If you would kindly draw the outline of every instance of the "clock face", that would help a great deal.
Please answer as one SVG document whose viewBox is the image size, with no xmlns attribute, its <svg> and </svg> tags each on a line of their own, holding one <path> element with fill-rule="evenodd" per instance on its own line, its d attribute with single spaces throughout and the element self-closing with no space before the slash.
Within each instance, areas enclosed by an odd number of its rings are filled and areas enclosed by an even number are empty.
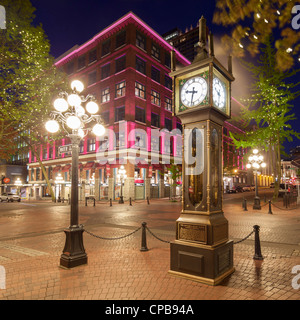
<svg viewBox="0 0 300 320">
<path fill-rule="evenodd" d="M 206 80 L 204 78 L 200 77 L 193 77 L 186 81 L 182 87 L 180 93 L 180 98 L 183 105 L 189 108 L 192 107 L 199 105 L 205 98 L 207 94 L 208 89 Z"/>
<path fill-rule="evenodd" d="M 221 111 L 225 111 L 226 97 L 226 92 L 225 85 L 219 78 L 215 77 L 213 80 L 213 100 L 214 106 L 220 109 L 224 109 Z"/>
</svg>

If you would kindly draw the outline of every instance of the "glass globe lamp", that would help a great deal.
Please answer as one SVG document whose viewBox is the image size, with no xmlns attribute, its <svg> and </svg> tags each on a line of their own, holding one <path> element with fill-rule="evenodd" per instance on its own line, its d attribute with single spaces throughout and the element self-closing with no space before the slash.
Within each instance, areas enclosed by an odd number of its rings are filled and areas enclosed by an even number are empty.
<svg viewBox="0 0 300 320">
<path fill-rule="evenodd" d="M 71 116 L 67 118 L 66 123 L 69 128 L 74 129 L 72 130 L 78 129 L 80 128 L 81 122 L 79 118 L 75 116 Z"/>
<path fill-rule="evenodd" d="M 51 133 L 54 133 L 58 131 L 59 129 L 59 125 L 57 121 L 55 120 L 50 120 L 46 122 L 45 126 L 47 131 Z"/>
</svg>

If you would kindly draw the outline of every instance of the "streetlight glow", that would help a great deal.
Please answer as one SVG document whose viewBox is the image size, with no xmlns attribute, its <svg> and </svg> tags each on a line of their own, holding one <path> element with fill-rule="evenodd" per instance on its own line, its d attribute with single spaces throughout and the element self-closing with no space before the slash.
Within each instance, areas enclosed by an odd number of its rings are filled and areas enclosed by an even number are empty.
<svg viewBox="0 0 300 320">
<path fill-rule="evenodd" d="M 73 82 L 72 80 L 71 86 L 72 90 L 74 90 L 78 92 L 79 93 L 80 93 L 84 90 L 84 86 L 82 82 L 78 80 L 74 80 Z"/>
<path fill-rule="evenodd" d="M 68 127 L 75 130 L 80 128 L 81 123 L 79 118 L 75 116 L 70 116 L 69 118 L 68 116 L 66 123 Z"/>
<path fill-rule="evenodd" d="M 55 120 L 50 120 L 46 122 L 45 126 L 47 131 L 51 133 L 56 133 L 59 129 L 59 125 L 57 121 Z"/>
<path fill-rule="evenodd" d="M 57 111 L 61 112 L 65 112 L 68 108 L 68 103 L 65 99 L 61 98 L 57 98 L 54 102 L 54 107 Z"/>
<path fill-rule="evenodd" d="M 93 114 L 97 113 L 99 109 L 98 104 L 93 101 L 89 101 L 91 102 L 88 102 L 86 106 L 86 110 L 91 114 Z"/>
<path fill-rule="evenodd" d="M 68 97 L 68 102 L 70 106 L 76 107 L 80 105 L 81 103 L 81 99 L 79 95 L 75 94 L 70 94 Z"/>
</svg>

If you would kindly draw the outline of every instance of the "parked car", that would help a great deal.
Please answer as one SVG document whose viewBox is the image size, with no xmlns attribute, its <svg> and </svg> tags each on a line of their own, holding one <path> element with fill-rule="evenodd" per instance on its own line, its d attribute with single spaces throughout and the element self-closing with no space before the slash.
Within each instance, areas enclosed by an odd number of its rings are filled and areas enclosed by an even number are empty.
<svg viewBox="0 0 300 320">
<path fill-rule="evenodd" d="M 251 189 L 250 185 L 245 185 L 247 186 L 243 186 L 243 191 L 251 191 Z"/>
<path fill-rule="evenodd" d="M 251 185 L 250 187 L 250 191 L 255 191 L 255 185 Z"/>
<path fill-rule="evenodd" d="M 227 188 L 226 191 L 228 193 L 236 193 L 237 192 L 235 187 L 233 185 L 231 188 Z"/>
<path fill-rule="evenodd" d="M 235 187 L 236 191 L 237 192 L 244 192 L 243 187 L 241 186 L 237 186 Z"/>
<path fill-rule="evenodd" d="M 2 193 L 0 197 L 0 202 L 5 201 L 9 202 L 9 201 L 11 202 L 16 201 L 20 202 L 21 200 L 20 196 L 12 193 Z"/>
<path fill-rule="evenodd" d="M 270 188 L 275 188 L 275 183 L 271 183 L 270 186 Z"/>
</svg>

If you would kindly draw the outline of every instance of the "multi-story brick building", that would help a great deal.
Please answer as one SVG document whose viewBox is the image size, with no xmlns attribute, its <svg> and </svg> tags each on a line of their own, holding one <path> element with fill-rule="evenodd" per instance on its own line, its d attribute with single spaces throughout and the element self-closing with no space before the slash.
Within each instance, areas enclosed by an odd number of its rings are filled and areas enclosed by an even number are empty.
<svg viewBox="0 0 300 320">
<path fill-rule="evenodd" d="M 119 165 L 124 165 L 127 175 L 124 183 L 123 194 L 125 198 L 142 199 L 149 197 L 160 197 L 169 195 L 167 167 L 171 160 L 181 159 L 181 136 L 174 134 L 170 140 L 168 133 L 162 132 L 165 127 L 169 131 L 181 128 L 179 120 L 172 115 L 172 81 L 169 75 L 171 64 L 171 52 L 174 48 L 150 27 L 134 14 L 130 12 L 106 28 L 82 45 L 74 47 L 57 59 L 55 64 L 57 68 L 63 69 L 69 76 L 70 82 L 75 79 L 81 80 L 85 85 L 84 95 L 93 94 L 100 106 L 100 113 L 106 127 L 106 133 L 100 140 L 91 135 L 84 138 L 80 145 L 80 198 L 93 193 L 97 199 L 117 199 L 120 195 L 120 180 L 118 176 Z M 70 176 L 71 158 L 69 154 L 58 155 L 58 146 L 70 144 L 67 137 L 59 141 L 55 141 L 53 145 L 40 145 L 40 154 L 51 182 L 56 190 L 56 197 L 60 191 L 62 197 L 67 198 L 70 193 Z M 50 194 L 36 158 L 29 154 L 29 183 L 33 184 L 30 193 L 34 197 L 43 197 Z M 178 65 L 189 65 L 189 61 L 175 49 L 175 58 Z M 65 181 L 60 186 L 55 184 L 55 178 L 59 172 Z M 152 161 L 155 154 L 156 161 Z"/>
</svg>

